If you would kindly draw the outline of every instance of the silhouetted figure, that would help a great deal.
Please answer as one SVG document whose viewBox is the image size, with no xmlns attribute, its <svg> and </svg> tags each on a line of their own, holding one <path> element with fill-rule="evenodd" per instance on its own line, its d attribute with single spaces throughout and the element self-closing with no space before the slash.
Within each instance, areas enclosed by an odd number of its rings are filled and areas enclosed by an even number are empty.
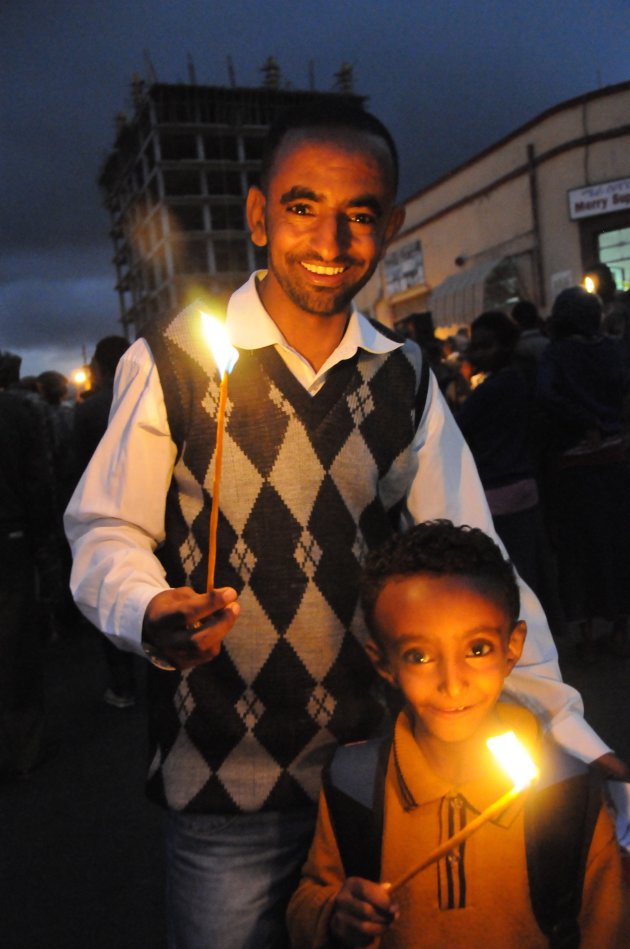
<svg viewBox="0 0 630 949">
<path fill-rule="evenodd" d="M 554 424 L 553 478 L 551 504 L 557 540 L 561 595 L 568 620 L 579 621 L 582 635 L 581 655 L 589 661 L 595 658 L 592 622 L 598 616 L 611 621 L 614 627 L 608 646 L 619 653 L 628 654 L 626 623 L 630 602 L 630 564 L 628 540 L 630 515 L 627 469 L 623 462 L 622 411 L 626 381 L 622 344 L 600 332 L 602 306 L 599 297 L 577 286 L 561 292 L 554 303 L 550 325 L 552 340 L 540 361 L 538 398 Z"/>
<path fill-rule="evenodd" d="M 17 388 L 21 358 L 7 352 L 0 352 L 0 776 L 26 776 L 38 763 L 44 719 L 44 703 L 41 661 L 41 641 L 36 607 L 38 588 L 37 563 L 42 561 L 55 531 L 55 510 L 43 415 L 35 397 Z"/>
<path fill-rule="evenodd" d="M 74 411 L 74 455 L 78 480 L 89 462 L 107 427 L 113 395 L 113 384 L 118 361 L 129 346 L 128 340 L 119 336 L 108 336 L 98 342 L 90 365 L 92 385 L 90 397 L 76 404 Z M 108 670 L 109 684 L 104 696 L 105 702 L 117 708 L 128 708 L 135 704 L 135 679 L 133 654 L 118 649 L 103 637 L 103 648 Z"/>
<path fill-rule="evenodd" d="M 565 624 L 558 597 L 551 554 L 545 535 L 539 503 L 538 488 L 530 449 L 531 389 L 527 374 L 514 359 L 520 332 L 515 323 L 502 311 L 488 311 L 474 320 L 471 327 L 471 339 L 467 357 L 474 369 L 485 376 L 459 408 L 456 418 L 474 456 L 496 529 L 519 573 L 538 595 L 546 611 L 552 631 L 562 635 Z"/>
<path fill-rule="evenodd" d="M 549 338 L 543 331 L 539 312 L 535 304 L 528 301 L 519 301 L 514 305 L 511 315 L 520 330 L 520 335 L 516 345 L 516 351 L 523 356 L 532 358 L 537 365 L 545 349 L 549 343 Z"/>
</svg>

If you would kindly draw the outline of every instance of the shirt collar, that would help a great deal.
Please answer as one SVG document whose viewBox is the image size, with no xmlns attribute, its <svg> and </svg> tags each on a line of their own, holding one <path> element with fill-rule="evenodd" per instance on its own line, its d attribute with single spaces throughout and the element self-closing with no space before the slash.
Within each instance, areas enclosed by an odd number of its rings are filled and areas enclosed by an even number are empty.
<svg viewBox="0 0 630 949">
<path fill-rule="evenodd" d="M 396 747 L 398 767 L 393 771 L 402 801 L 409 792 L 416 805 L 420 806 L 447 796 L 460 795 L 479 813 L 493 803 L 510 788 L 511 782 L 497 764 L 489 751 L 487 774 L 483 779 L 468 782 L 458 786 L 449 783 L 432 771 L 415 739 L 408 711 L 402 710 L 396 722 L 394 739 Z M 501 701 L 496 708 L 497 716 L 505 730 L 514 730 L 529 748 L 536 748 L 540 739 L 538 722 L 530 712 L 522 707 Z M 501 823 L 501 817 L 496 822 Z"/>
<path fill-rule="evenodd" d="M 290 348 L 283 335 L 262 304 L 257 289 L 257 281 L 265 276 L 265 271 L 257 271 L 250 276 L 249 280 L 232 295 L 228 303 L 226 324 L 230 340 L 236 348 L 252 350 L 274 345 Z M 335 361 L 351 358 L 359 348 L 375 354 L 384 354 L 400 347 L 402 342 L 390 339 L 384 335 L 365 317 L 356 308 L 353 303 L 350 318 L 344 335 L 334 354 Z"/>
</svg>

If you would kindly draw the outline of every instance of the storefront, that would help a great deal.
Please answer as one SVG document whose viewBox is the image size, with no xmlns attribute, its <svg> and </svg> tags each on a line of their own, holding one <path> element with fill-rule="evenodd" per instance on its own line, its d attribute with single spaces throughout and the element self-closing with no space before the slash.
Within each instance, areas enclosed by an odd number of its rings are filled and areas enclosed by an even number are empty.
<svg viewBox="0 0 630 949">
<path fill-rule="evenodd" d="M 630 82 L 595 91 L 552 108 L 405 201 L 406 225 L 389 248 L 374 277 L 360 295 L 359 305 L 392 326 L 413 314 L 431 312 L 435 329 L 441 336 L 469 323 L 486 308 L 509 309 L 518 298 L 532 300 L 545 315 L 561 289 L 582 282 L 588 268 L 601 261 L 612 269 L 618 289 L 630 289 Z"/>
</svg>

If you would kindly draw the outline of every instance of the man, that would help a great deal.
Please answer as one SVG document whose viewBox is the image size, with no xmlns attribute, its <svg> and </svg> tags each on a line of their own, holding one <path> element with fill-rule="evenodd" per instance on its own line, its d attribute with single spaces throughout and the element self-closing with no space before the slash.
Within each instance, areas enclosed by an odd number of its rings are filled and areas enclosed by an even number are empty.
<svg viewBox="0 0 630 949">
<path fill-rule="evenodd" d="M 86 615 L 127 649 L 146 650 L 156 662 L 177 667 L 177 672 L 150 670 L 149 697 L 153 756 L 147 793 L 167 807 L 169 915 L 172 945 L 179 947 L 272 947 L 285 945 L 283 911 L 311 837 L 320 771 L 337 743 L 360 738 L 379 727 L 383 706 L 361 645 L 365 632 L 358 607 L 358 577 L 364 552 L 410 521 L 444 516 L 493 530 L 473 462 L 415 346 L 372 324 L 355 311 L 351 300 L 372 275 L 385 246 L 402 225 L 403 213 L 395 204 L 398 155 L 382 123 L 362 111 L 343 107 L 289 117 L 271 132 L 259 186 L 250 190 L 246 208 L 253 241 L 268 250 L 269 270 L 255 275 L 229 301 L 226 328 L 241 357 L 230 377 L 222 476 L 217 575 L 226 588 L 204 593 L 218 393 L 217 369 L 197 333 L 199 314 L 195 306 L 149 330 L 120 361 L 110 426 L 67 512 L 67 529 L 75 550 L 74 592 Z M 555 650 L 537 602 L 524 590 L 531 641 L 513 689 L 551 719 L 558 738 L 590 760 L 608 751 L 582 719 L 579 695 L 560 682 Z"/>
</svg>

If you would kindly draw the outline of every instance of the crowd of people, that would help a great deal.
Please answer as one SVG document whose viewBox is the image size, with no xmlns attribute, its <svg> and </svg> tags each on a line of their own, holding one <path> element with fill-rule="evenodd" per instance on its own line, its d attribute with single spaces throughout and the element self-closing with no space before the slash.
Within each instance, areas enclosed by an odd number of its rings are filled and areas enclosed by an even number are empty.
<svg viewBox="0 0 630 949">
<path fill-rule="evenodd" d="M 21 357 L 3 350 L 0 357 L 0 777 L 27 777 L 38 765 L 43 754 L 42 739 L 45 713 L 42 668 L 42 647 L 60 637 L 78 634 L 86 623 L 74 604 L 70 589 L 71 554 L 63 529 L 62 515 L 89 459 L 106 428 L 117 361 L 129 345 L 123 337 L 111 336 L 98 342 L 91 365 L 91 384 L 78 399 L 72 392 L 67 378 L 56 370 L 46 370 L 36 377 L 20 375 Z M 103 640 L 110 666 L 110 683 L 104 697 L 107 702 L 125 708 L 132 703 L 131 657 L 120 652 Z"/>
<path fill-rule="evenodd" d="M 114 382 L 74 410 L 70 431 L 95 435 L 82 460 L 90 459 L 64 513 L 64 528 L 72 550 L 71 588 L 78 607 L 119 653 L 146 659 L 149 734 L 148 796 L 165 810 L 168 938 L 171 949 L 272 949 L 344 946 L 418 947 L 439 944 L 545 946 L 559 929 L 571 945 L 589 947 L 622 947 L 627 931 L 619 849 L 601 787 L 630 781 L 630 770 L 584 721 L 579 695 L 561 679 L 551 631 L 535 593 L 539 577 L 547 510 L 552 509 L 558 539 L 568 527 L 558 509 L 597 489 L 581 472 L 625 464 L 622 427 L 617 427 L 616 345 L 587 322 L 570 323 L 559 297 L 554 332 L 534 373 L 521 350 L 529 338 L 503 312 L 478 315 L 466 351 L 443 359 L 434 340 L 425 349 L 364 317 L 352 303 L 405 219 L 397 200 L 398 154 L 390 133 L 375 116 L 342 102 L 284 116 L 268 134 L 259 183 L 249 190 L 246 208 L 252 242 L 267 249 L 268 269 L 253 274 L 227 303 L 226 330 L 240 356 L 229 378 L 216 549 L 217 589 L 207 585 L 220 389 L 216 363 L 200 336 L 198 306 L 154 320 L 120 357 Z M 443 857 L 435 873 L 393 893 L 391 882 L 414 854 L 466 824 L 506 783 L 489 769 L 480 743 L 504 721 L 560 763 L 542 767 L 552 793 L 522 799 L 469 847 Z M 560 598 L 567 618 L 586 623 L 604 602 L 615 628 L 610 644 L 624 651 L 623 601 L 610 601 L 593 575 L 570 601 L 560 539 L 557 548 Z M 386 749 L 379 781 L 351 762 L 359 804 L 336 783 L 346 745 Z M 573 364 L 586 390 L 581 357 L 607 369 L 606 385 L 592 367 L 593 394 L 580 416 L 577 392 L 562 392 Z M 355 823 L 356 811 L 368 812 L 369 833 L 354 835 L 347 864 L 340 840 Z M 546 830 L 567 826 L 583 858 L 568 860 L 564 840 L 551 842 Z M 553 470 L 567 472 L 566 497 L 550 499 Z M 538 404 L 542 418 L 572 435 L 565 443 L 536 424 Z M 593 308 L 577 290 L 564 298 L 570 311 Z M 519 578 L 495 542 L 499 535 L 525 580 Z M 131 700 L 134 684 L 123 677 L 117 695 Z M 20 490 L 20 523 L 28 524 L 28 501 Z M 563 401 L 574 410 L 572 427 L 562 421 Z M 545 873 L 550 854 L 565 873 Z M 623 789 L 617 796 L 620 828 L 625 818 Z M 531 840 L 544 859 L 531 859 Z M 551 465 L 547 445 L 560 449 Z M 501 872 L 507 847 L 511 870 Z"/>
<path fill-rule="evenodd" d="M 578 286 L 563 290 L 553 303 L 549 318 L 542 320 L 534 304 L 521 300 L 509 311 L 491 310 L 474 317 L 468 331 L 449 338 L 445 345 L 433 337 L 422 345 L 428 349 L 441 387 L 475 459 L 496 530 L 519 573 L 541 600 L 555 636 L 565 635 L 569 623 L 579 627 L 578 658 L 587 664 L 595 663 L 603 648 L 624 659 L 630 656 L 628 618 L 630 611 L 630 554 L 626 541 L 630 524 L 630 495 L 627 488 L 630 469 L 630 293 L 616 292 L 613 275 L 605 265 L 597 265 L 605 299 Z M 597 637 L 598 620 L 607 622 L 607 632 Z"/>
</svg>

